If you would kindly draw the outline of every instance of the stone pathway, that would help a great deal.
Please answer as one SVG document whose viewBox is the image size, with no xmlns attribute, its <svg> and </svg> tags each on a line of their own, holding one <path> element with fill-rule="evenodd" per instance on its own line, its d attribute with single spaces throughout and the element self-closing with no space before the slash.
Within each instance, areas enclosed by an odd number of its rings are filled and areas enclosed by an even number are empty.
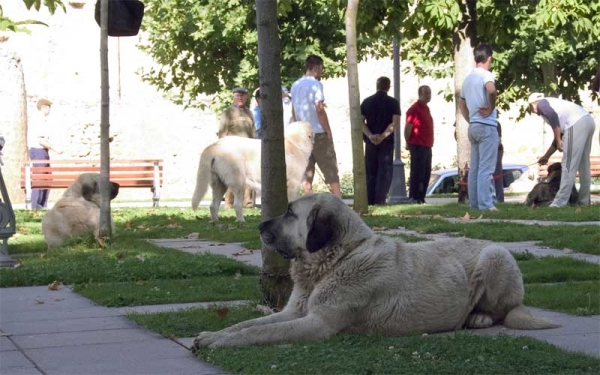
<svg viewBox="0 0 600 375">
<path fill-rule="evenodd" d="M 577 253 L 567 249 L 563 250 L 552 249 L 541 245 L 535 241 L 509 242 L 494 242 L 486 240 L 479 240 L 485 244 L 489 244 L 493 243 L 500 244 L 513 253 L 529 253 L 538 257 L 546 257 L 550 256 L 559 257 L 567 257 L 587 261 L 593 263 L 600 264 L 600 256 L 589 254 Z M 380 234 L 389 235 L 396 235 L 403 234 L 427 238 L 433 240 L 445 240 L 453 238 L 457 238 L 446 233 L 426 234 L 401 228 L 397 228 L 395 229 L 387 229 L 379 232 Z"/>
<path fill-rule="evenodd" d="M 29 374 L 33 375 L 68 374 L 121 374 L 126 375 L 141 374 L 213 375 L 226 373 L 222 370 L 199 360 L 180 344 L 141 327 L 124 317 L 121 311 L 96 305 L 87 299 L 64 287 L 57 291 L 51 291 L 45 286 L 0 289 L 0 375 Z"/>
</svg>

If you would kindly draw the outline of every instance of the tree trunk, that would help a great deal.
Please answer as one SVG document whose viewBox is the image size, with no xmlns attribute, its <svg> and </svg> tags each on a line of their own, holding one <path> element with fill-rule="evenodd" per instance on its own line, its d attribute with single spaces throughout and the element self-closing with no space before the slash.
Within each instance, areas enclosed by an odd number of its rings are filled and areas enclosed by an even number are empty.
<svg viewBox="0 0 600 375">
<path fill-rule="evenodd" d="M 21 167 L 23 162 L 28 160 L 27 137 L 27 108 L 26 91 L 23 70 L 20 57 L 6 47 L 0 45 L 0 134 L 6 139 L 2 157 L 4 164 L 1 168 L 11 202 L 24 202 L 24 192 L 20 189 Z"/>
<path fill-rule="evenodd" d="M 468 139 L 468 121 L 464 119 L 458 107 L 462 85 L 467 75 L 471 73 L 475 64 L 473 54 L 473 50 L 477 43 L 476 26 L 477 15 L 476 12 L 476 0 L 458 0 L 463 15 L 458 27 L 453 36 L 454 56 L 454 73 L 455 91 L 456 119 L 455 126 L 457 146 L 457 158 L 459 173 L 459 181 L 466 181 L 466 176 L 470 160 L 470 143 Z M 458 203 L 467 203 L 468 197 L 468 190 L 466 184 L 460 184 L 459 188 Z"/>
<path fill-rule="evenodd" d="M 543 84 L 547 87 L 551 87 L 552 91 L 546 94 L 549 96 L 559 96 L 557 91 L 558 87 L 558 83 L 557 79 L 556 70 L 554 63 L 542 63 L 541 68 L 543 80 Z"/>
<path fill-rule="evenodd" d="M 256 0 L 256 12 L 258 35 L 259 78 L 261 99 L 261 176 L 262 182 L 261 205 L 261 217 L 263 221 L 285 213 L 287 205 L 287 189 L 286 170 L 283 135 L 283 113 L 281 87 L 280 62 L 280 41 L 277 20 L 277 1 L 265 0 Z M 288 301 L 293 285 L 289 272 L 290 263 L 278 254 L 263 247 L 262 252 L 263 265 L 261 279 L 261 287 L 263 303 L 271 307 L 282 309 Z"/>
<path fill-rule="evenodd" d="M 110 164 L 109 130 L 110 126 L 109 97 L 109 80 L 108 57 L 108 0 L 101 0 L 101 7 L 100 60 L 101 70 L 101 126 L 100 138 L 101 142 L 100 155 L 100 161 L 101 167 L 100 172 L 101 176 L 100 185 L 100 195 L 101 199 L 100 212 L 100 238 L 112 238 L 110 196 L 109 176 Z"/>
<path fill-rule="evenodd" d="M 347 63 L 347 68 L 350 116 L 353 163 L 354 187 L 354 202 L 353 209 L 360 214 L 365 214 L 368 210 L 368 205 L 366 183 L 366 177 L 362 131 L 363 123 L 360 111 L 360 100 L 358 70 L 357 54 L 356 21 L 359 4 L 359 0 L 348 0 L 348 4 L 345 17 L 346 31 Z"/>
</svg>

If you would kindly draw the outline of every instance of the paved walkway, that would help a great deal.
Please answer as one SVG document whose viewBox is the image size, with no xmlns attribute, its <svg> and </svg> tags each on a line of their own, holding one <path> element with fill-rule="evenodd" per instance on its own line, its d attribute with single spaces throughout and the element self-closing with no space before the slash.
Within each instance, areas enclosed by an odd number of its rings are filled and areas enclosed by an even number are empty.
<svg viewBox="0 0 600 375">
<path fill-rule="evenodd" d="M 45 285 L 40 287 L 0 288 L 0 375 L 33 374 L 128 374 L 195 374 L 202 375 L 225 374 L 225 372 L 194 357 L 189 351 L 193 338 L 168 339 L 138 326 L 122 315 L 131 312 L 158 312 L 208 305 L 204 303 L 113 308 L 100 307 L 66 287 L 51 292 Z M 547 317 L 562 324 L 562 328 L 537 331 L 509 330 L 499 326 L 488 329 L 472 331 L 473 334 L 530 336 L 553 344 L 567 350 L 582 352 L 600 358 L 600 316 L 580 317 L 555 312 L 533 309 L 535 314 Z M 209 252 L 226 255 L 237 260 L 259 266 L 263 265 L 260 251 L 246 251 L 238 244 L 221 244 L 203 240 L 170 239 L 151 241 L 161 246 L 194 253 Z M 505 243 L 513 251 L 520 248 L 541 256 L 569 256 L 578 258 L 586 254 L 571 254 L 555 250 L 539 248 L 533 243 Z M 600 257 L 588 256 L 586 260 L 600 264 Z M 385 233 L 416 233 L 399 229 Z M 428 237 L 443 239 L 448 235 L 433 235 Z M 227 304 L 238 304 L 244 301 L 234 301 Z"/>
</svg>

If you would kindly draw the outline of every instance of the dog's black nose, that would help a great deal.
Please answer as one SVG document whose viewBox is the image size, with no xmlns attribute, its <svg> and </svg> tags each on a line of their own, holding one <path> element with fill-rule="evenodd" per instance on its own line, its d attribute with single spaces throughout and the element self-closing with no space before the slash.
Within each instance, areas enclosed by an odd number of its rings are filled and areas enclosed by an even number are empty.
<svg viewBox="0 0 600 375">
<path fill-rule="evenodd" d="M 265 224 L 264 226 L 265 222 L 261 222 L 260 224 L 259 222 L 258 228 L 261 233 L 262 233 L 263 229 L 264 231 Z"/>
</svg>

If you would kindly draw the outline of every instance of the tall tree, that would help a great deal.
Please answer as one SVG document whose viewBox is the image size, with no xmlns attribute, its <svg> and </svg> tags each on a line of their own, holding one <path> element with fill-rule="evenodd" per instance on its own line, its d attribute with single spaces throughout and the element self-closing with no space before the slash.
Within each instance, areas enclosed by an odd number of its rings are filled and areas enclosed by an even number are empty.
<svg viewBox="0 0 600 375">
<path fill-rule="evenodd" d="M 474 67 L 473 49 L 477 42 L 476 27 L 477 21 L 476 4 L 476 0 L 467 0 L 464 2 L 460 2 L 459 6 L 462 16 L 457 27 L 453 33 L 454 69 L 454 89 L 455 111 L 456 117 L 455 126 L 457 146 L 457 158 L 460 181 L 466 181 L 466 176 L 470 159 L 470 142 L 468 138 L 468 120 L 463 117 L 458 107 L 459 98 L 464 80 Z M 458 203 L 467 203 L 468 193 L 467 186 L 461 183 L 459 190 Z"/>
<path fill-rule="evenodd" d="M 101 80 L 101 112 L 100 135 L 101 142 L 100 159 L 101 168 L 100 173 L 101 177 L 100 182 L 100 203 L 99 238 L 103 239 L 112 237 L 109 176 L 110 170 L 110 147 L 109 143 L 110 127 L 110 116 L 109 79 L 108 56 L 108 0 L 101 0 L 100 33 L 100 58 Z"/>
<path fill-rule="evenodd" d="M 23 162 L 28 160 L 27 143 L 27 101 L 25 81 L 21 60 L 17 53 L 5 47 L 0 47 L 0 104 L 0 135 L 4 136 L 6 143 L 3 149 L 3 159 L 4 165 L 0 167 L 5 180 L 12 182 L 7 185 L 8 195 L 14 201 L 17 196 L 23 196 L 19 184 L 13 182 L 19 181 L 21 177 L 21 167 Z"/>
<path fill-rule="evenodd" d="M 351 127 L 351 132 L 353 163 L 354 189 L 354 204 L 353 208 L 357 213 L 362 214 L 367 213 L 368 207 L 366 184 L 366 175 L 363 148 L 363 138 L 362 134 L 363 123 L 360 111 L 360 99 L 358 69 L 356 25 L 359 5 L 359 0 L 348 0 L 345 19 L 346 29 L 346 38 L 347 70 L 349 102 Z"/>
<path fill-rule="evenodd" d="M 277 1 L 269 0 L 256 0 L 256 20 L 258 36 L 258 57 L 261 103 L 261 177 L 262 183 L 261 206 L 261 219 L 266 220 L 284 213 L 287 205 L 286 169 L 284 147 L 283 112 L 281 90 L 280 61 L 280 41 L 277 20 Z M 264 304 L 281 309 L 287 302 L 293 286 L 289 272 L 289 262 L 278 254 L 263 247 L 262 253 L 263 265 L 261 277 L 261 287 Z"/>
</svg>

